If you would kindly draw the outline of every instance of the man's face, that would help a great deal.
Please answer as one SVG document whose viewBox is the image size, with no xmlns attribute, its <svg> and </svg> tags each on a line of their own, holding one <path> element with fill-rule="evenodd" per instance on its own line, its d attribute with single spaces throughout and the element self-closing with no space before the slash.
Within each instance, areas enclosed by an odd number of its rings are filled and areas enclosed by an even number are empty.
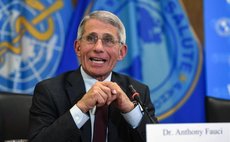
<svg viewBox="0 0 230 142">
<path fill-rule="evenodd" d="M 104 80 L 109 74 L 115 66 L 117 62 L 117 61 L 122 60 L 125 56 L 127 52 L 127 48 L 126 45 L 121 45 L 119 42 L 117 28 L 107 23 L 105 23 L 95 19 L 91 19 L 86 22 L 84 29 L 84 33 L 81 40 L 75 41 L 75 50 L 83 68 L 86 73 L 99 80 Z M 108 44 L 112 42 L 109 41 L 114 41 L 113 44 Z"/>
</svg>

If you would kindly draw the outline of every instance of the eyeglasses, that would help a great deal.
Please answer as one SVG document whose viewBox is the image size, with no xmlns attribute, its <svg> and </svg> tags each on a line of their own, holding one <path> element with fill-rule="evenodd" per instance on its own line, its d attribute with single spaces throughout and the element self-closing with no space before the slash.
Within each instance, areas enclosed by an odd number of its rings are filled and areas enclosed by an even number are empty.
<svg viewBox="0 0 230 142">
<path fill-rule="evenodd" d="M 112 37 L 114 36 L 109 35 L 105 35 L 101 38 L 100 38 L 96 35 L 92 34 L 86 36 L 83 36 L 81 39 L 87 42 L 87 44 L 91 44 L 92 45 L 96 44 L 98 40 L 101 39 L 103 46 L 108 47 L 113 47 L 118 43 L 122 45 L 123 43 L 118 40 L 116 40 Z"/>
</svg>

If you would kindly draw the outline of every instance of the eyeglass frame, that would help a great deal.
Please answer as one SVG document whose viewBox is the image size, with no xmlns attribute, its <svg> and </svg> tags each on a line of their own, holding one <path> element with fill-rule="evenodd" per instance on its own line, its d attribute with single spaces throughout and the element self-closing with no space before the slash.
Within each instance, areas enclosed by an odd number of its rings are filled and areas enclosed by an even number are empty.
<svg viewBox="0 0 230 142">
<path fill-rule="evenodd" d="M 114 37 L 112 35 L 108 34 L 106 34 L 101 37 L 100 37 L 96 34 L 95 33 L 91 33 L 91 34 L 84 36 L 83 36 L 78 40 L 83 40 L 87 42 L 87 44 L 95 45 L 98 41 L 100 39 L 102 43 L 103 46 L 108 47 L 113 47 L 118 43 L 121 45 L 125 44 L 119 40 L 114 40 Z M 107 45 L 110 43 L 106 43 L 106 36 L 112 39 L 113 40 L 107 42 L 110 42 L 114 45 Z M 91 39 L 94 41 L 88 41 L 87 37 L 88 38 L 90 37 L 94 39 Z"/>
</svg>

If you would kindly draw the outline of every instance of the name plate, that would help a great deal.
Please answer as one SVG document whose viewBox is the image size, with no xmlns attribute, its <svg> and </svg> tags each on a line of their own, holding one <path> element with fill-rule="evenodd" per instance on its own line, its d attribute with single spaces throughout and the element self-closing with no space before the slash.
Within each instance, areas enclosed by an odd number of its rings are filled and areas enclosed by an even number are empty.
<svg viewBox="0 0 230 142">
<path fill-rule="evenodd" d="M 230 123 L 190 123 L 182 124 L 178 123 L 180 124 L 149 124 L 146 126 L 147 138 L 147 142 L 230 142 Z"/>
</svg>

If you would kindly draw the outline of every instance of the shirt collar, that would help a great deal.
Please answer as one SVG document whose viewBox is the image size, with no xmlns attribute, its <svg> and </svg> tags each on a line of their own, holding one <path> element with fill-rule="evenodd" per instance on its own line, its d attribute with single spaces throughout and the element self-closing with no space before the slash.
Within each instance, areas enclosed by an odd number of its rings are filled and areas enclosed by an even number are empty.
<svg viewBox="0 0 230 142">
<path fill-rule="evenodd" d="M 80 69 L 85 85 L 86 89 L 86 93 L 98 80 L 97 80 L 86 73 L 82 67 L 81 65 Z M 112 71 L 109 75 L 104 81 L 111 81 L 112 73 Z"/>
</svg>

